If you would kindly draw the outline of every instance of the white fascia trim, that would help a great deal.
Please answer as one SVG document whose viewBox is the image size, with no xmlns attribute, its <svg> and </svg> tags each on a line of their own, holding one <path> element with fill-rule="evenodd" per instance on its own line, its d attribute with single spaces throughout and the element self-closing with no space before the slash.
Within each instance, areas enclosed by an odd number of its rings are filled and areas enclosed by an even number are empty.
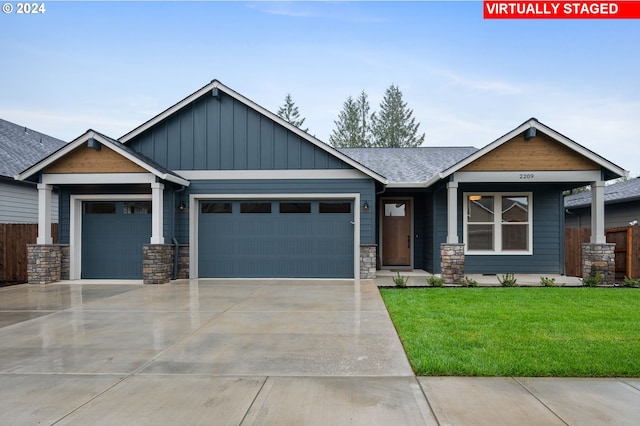
<svg viewBox="0 0 640 426">
<path fill-rule="evenodd" d="M 360 193 L 299 193 L 295 194 L 287 193 L 270 193 L 248 194 L 189 194 L 189 215 L 189 274 L 190 278 L 198 278 L 198 224 L 199 200 L 279 200 L 283 199 L 306 200 L 337 200 L 341 199 L 352 200 L 354 204 L 354 279 L 360 279 Z"/>
<path fill-rule="evenodd" d="M 272 180 L 283 179 L 287 180 L 316 179 L 356 179 L 369 178 L 365 174 L 358 170 L 354 169 L 323 169 L 319 170 L 311 169 L 301 169 L 299 170 L 176 170 L 176 172 L 185 178 L 191 180 Z"/>
<path fill-rule="evenodd" d="M 77 174 L 42 174 L 42 182 L 46 184 L 56 185 L 75 184 L 149 184 L 155 182 L 156 176 L 150 173 L 81 173 Z"/>
<path fill-rule="evenodd" d="M 606 168 L 622 176 L 627 176 L 628 172 L 572 140 L 534 119 L 531 119 L 524 123 L 493 142 L 482 148 L 463 160 L 449 168 L 438 175 L 442 179 L 468 165 L 528 129 L 533 127 L 551 137 L 569 148 L 594 162 L 602 167 Z"/>
<path fill-rule="evenodd" d="M 545 183 L 594 181 L 599 180 L 601 176 L 601 172 L 597 170 L 591 171 L 533 171 L 485 172 L 475 172 L 471 171 L 467 172 L 455 172 L 453 176 L 453 180 L 460 183 L 471 182 L 482 182 L 501 183 L 505 182 L 514 183 Z"/>
<path fill-rule="evenodd" d="M 390 183 L 385 186 L 388 188 L 424 188 L 428 187 L 427 183 L 423 182 L 408 182 L 404 183 L 400 182 L 396 182 L 394 183 Z"/>
<path fill-rule="evenodd" d="M 338 158 L 372 178 L 383 184 L 387 184 L 387 179 L 371 170 L 318 139 L 305 132 L 273 113 L 226 86 L 217 80 L 213 80 L 212 82 L 153 118 L 142 125 L 121 137 L 119 141 L 126 144 L 130 140 L 153 126 L 215 88 L 220 89 L 230 96 L 280 125 L 333 156 Z"/>
<path fill-rule="evenodd" d="M 82 201 L 120 201 L 124 200 L 131 201 L 144 201 L 151 200 L 152 194 L 77 194 L 75 195 L 70 195 L 70 200 L 69 204 L 70 214 L 69 254 L 70 260 L 70 280 L 76 280 L 81 279 L 81 270 L 82 260 L 81 256 L 82 250 Z"/>
<path fill-rule="evenodd" d="M 105 147 L 115 152 L 161 179 L 165 180 L 185 186 L 189 186 L 189 181 L 179 177 L 166 173 L 160 171 L 134 156 L 128 152 L 94 131 L 90 130 L 51 155 L 25 171 L 15 176 L 15 180 L 23 180 L 42 170 L 48 166 L 71 152 L 92 138 L 97 140 Z"/>
</svg>

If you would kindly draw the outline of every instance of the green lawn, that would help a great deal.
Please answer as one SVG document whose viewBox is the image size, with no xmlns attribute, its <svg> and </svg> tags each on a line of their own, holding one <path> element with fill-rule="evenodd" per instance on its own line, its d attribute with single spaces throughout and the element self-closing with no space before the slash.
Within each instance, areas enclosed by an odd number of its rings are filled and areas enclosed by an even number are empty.
<svg viewBox="0 0 640 426">
<path fill-rule="evenodd" d="M 383 298 L 400 336 L 416 375 L 605 377 L 640 377 L 640 290 L 617 288 L 542 288 L 445 288 L 381 289 Z"/>
</svg>

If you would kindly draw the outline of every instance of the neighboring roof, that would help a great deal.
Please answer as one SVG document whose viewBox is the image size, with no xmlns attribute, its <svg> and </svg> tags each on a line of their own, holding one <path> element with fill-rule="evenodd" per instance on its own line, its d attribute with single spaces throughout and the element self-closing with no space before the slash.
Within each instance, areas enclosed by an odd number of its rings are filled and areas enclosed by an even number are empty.
<svg viewBox="0 0 640 426">
<path fill-rule="evenodd" d="M 112 149 L 124 157 L 161 179 L 182 185 L 189 186 L 189 181 L 183 178 L 174 172 L 163 167 L 152 160 L 117 141 L 107 136 L 90 129 L 79 137 L 54 153 L 25 170 L 14 177 L 19 180 L 25 180 L 32 176 L 71 152 L 92 138 Z"/>
<path fill-rule="evenodd" d="M 605 204 L 616 203 L 640 200 L 640 178 L 636 178 L 606 186 L 605 187 Z M 564 201 L 565 208 L 569 208 L 586 207 L 591 205 L 591 199 L 592 195 L 591 191 L 586 191 L 581 193 L 565 196 Z"/>
<path fill-rule="evenodd" d="M 534 128 L 550 137 L 599 165 L 604 170 L 605 180 L 609 180 L 625 176 L 629 174 L 622 168 L 556 131 L 538 121 L 536 118 L 531 118 L 519 126 L 488 145 L 482 148 L 462 161 L 447 169 L 440 173 L 440 178 L 443 179 L 459 170 L 522 133 L 530 128 Z"/>
<path fill-rule="evenodd" d="M 34 164 L 43 158 L 65 145 L 66 142 L 17 124 L 1 119 L 0 120 L 0 176 L 13 178 L 14 175 Z"/>
<path fill-rule="evenodd" d="M 342 148 L 340 151 L 377 173 L 386 177 L 389 182 L 389 186 L 418 187 L 423 187 L 443 170 L 450 167 L 478 151 L 475 147 L 417 147 L 415 148 Z"/>
<path fill-rule="evenodd" d="M 320 149 L 341 160 L 370 177 L 384 184 L 388 183 L 386 178 L 366 166 L 343 154 L 333 147 L 325 143 L 288 122 L 277 115 L 264 108 L 235 91 L 226 86 L 217 80 L 211 80 L 213 81 L 141 125 L 124 135 L 118 139 L 121 143 L 125 144 L 132 139 L 193 102 L 205 94 L 209 94 L 215 90 L 219 90 L 230 96 L 250 108 L 265 116 L 314 145 Z"/>
</svg>

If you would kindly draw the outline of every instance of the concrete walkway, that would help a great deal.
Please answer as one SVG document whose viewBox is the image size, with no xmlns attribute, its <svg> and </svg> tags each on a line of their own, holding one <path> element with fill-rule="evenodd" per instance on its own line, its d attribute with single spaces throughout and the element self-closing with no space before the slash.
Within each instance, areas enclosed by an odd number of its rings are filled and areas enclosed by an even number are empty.
<svg viewBox="0 0 640 426">
<path fill-rule="evenodd" d="M 560 424 L 583 425 L 637 424 L 640 419 L 640 379 L 583 379 L 414 377 L 374 281 L 332 280 L 312 281 L 290 280 L 192 280 L 157 286 L 122 283 L 117 285 L 64 283 L 44 286 L 24 285 L 0 288 L 0 424 L 100 424 L 331 425 L 467 425 Z"/>
</svg>

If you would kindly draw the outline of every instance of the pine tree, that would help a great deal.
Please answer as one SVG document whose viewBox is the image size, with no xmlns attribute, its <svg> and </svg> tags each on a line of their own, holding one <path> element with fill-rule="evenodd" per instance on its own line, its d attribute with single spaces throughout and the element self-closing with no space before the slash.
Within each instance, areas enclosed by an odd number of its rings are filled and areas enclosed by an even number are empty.
<svg viewBox="0 0 640 426">
<path fill-rule="evenodd" d="M 339 115 L 338 120 L 334 121 L 336 127 L 330 136 L 330 144 L 336 147 L 367 147 L 371 145 L 369 122 L 369 111 L 370 109 L 366 93 L 362 90 L 361 94 L 355 102 L 350 95 L 343 105 L 343 109 Z"/>
<path fill-rule="evenodd" d="M 419 146 L 424 142 L 425 134 L 418 135 L 419 123 L 415 123 L 415 118 L 412 117 L 414 111 L 406 107 L 407 103 L 402 101 L 402 93 L 397 86 L 392 84 L 386 91 L 384 98 L 380 106 L 380 112 L 373 114 L 371 118 L 372 122 L 371 128 L 373 137 L 373 142 L 374 146 L 383 147 L 415 147 Z"/>
<path fill-rule="evenodd" d="M 301 128 L 304 132 L 308 132 L 308 128 L 302 129 L 302 126 L 306 118 L 300 118 L 300 114 L 298 108 L 292 98 L 290 94 L 287 94 L 285 98 L 284 105 L 278 109 L 277 115 L 296 127 Z"/>
</svg>

